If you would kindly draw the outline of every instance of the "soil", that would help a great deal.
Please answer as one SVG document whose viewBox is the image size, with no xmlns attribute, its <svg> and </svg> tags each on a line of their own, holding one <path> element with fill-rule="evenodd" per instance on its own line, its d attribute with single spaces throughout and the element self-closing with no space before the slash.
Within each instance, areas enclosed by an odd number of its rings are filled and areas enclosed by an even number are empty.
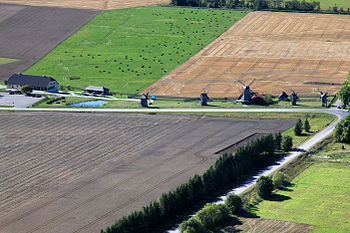
<svg viewBox="0 0 350 233">
<path fill-rule="evenodd" d="M 99 11 L 93 10 L 68 9 L 48 7 L 38 7 L 14 5 L 0 4 L 0 57 L 20 59 L 18 61 L 0 65 L 0 81 L 7 80 L 13 73 L 22 72 L 31 66 L 76 31 L 96 16 Z"/>
<path fill-rule="evenodd" d="M 290 95 L 292 89 L 302 96 L 318 96 L 320 91 L 334 94 L 339 91 L 340 85 L 347 77 L 350 66 L 350 32 L 349 15 L 339 15 L 292 13 L 270 12 L 252 12 L 236 23 L 228 30 L 194 56 L 147 89 L 152 95 L 161 96 L 196 97 L 200 95 L 202 88 L 209 90 L 209 97 L 238 97 L 242 92 L 242 85 L 237 81 L 240 80 L 247 85 L 255 78 L 255 83 L 251 86 L 252 90 L 260 93 L 278 95 L 284 90 Z"/>
<path fill-rule="evenodd" d="M 18 4 L 36 6 L 43 6 L 58 7 L 65 8 L 88 9 L 107 10 L 114 9 L 129 8 L 134 7 L 151 5 L 158 4 L 167 4 L 171 2 L 168 0 L 135 0 L 131 1 L 125 0 L 44 0 L 46 1 L 38 0 L 0 0 L 0 3 Z"/>
<path fill-rule="evenodd" d="M 0 112 L 0 123 L 1 127 L 0 142 L 1 153 L 0 162 L 0 232 L 97 232 L 112 224 L 118 219 L 157 199 L 162 193 L 173 190 L 195 174 L 200 174 L 210 167 L 220 155 L 215 153 L 231 145 L 248 143 L 252 135 L 286 130 L 294 124 L 295 120 L 266 120 L 242 119 L 181 115 L 119 114 L 57 113 Z"/>
</svg>

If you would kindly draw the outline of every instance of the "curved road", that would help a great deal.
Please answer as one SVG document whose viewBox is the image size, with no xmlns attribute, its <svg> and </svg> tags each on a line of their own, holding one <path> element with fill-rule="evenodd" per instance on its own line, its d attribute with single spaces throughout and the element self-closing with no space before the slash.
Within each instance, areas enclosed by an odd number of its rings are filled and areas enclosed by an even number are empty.
<svg viewBox="0 0 350 233">
<path fill-rule="evenodd" d="M 0 110 L 21 111 L 45 111 L 68 112 L 94 112 L 129 113 L 214 113 L 222 113 L 245 112 L 279 112 L 283 113 L 294 112 L 303 112 L 326 113 L 335 115 L 339 118 L 330 125 L 304 143 L 271 166 L 265 169 L 252 177 L 223 196 L 219 197 L 216 203 L 223 203 L 227 195 L 231 193 L 240 194 L 255 184 L 257 179 L 261 176 L 266 176 L 271 174 L 301 154 L 306 151 L 332 133 L 337 123 L 347 115 L 348 111 L 335 108 L 329 109 L 270 109 L 266 108 L 262 109 L 150 109 L 152 108 L 144 109 L 76 109 L 52 108 L 48 109 L 32 108 L 0 108 Z M 177 226 L 175 229 L 168 231 L 170 233 L 178 233 L 179 231 Z"/>
</svg>

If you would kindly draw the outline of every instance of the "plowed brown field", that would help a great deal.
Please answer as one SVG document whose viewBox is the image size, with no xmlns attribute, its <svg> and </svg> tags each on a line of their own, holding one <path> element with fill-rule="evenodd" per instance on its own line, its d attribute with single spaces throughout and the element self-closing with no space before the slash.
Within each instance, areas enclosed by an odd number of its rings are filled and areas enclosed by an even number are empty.
<svg viewBox="0 0 350 233">
<path fill-rule="evenodd" d="M 318 14 L 312 14 L 269 12 L 252 12 L 234 25 L 227 31 L 186 62 L 149 87 L 148 91 L 154 95 L 167 96 L 198 97 L 202 88 L 208 88 L 210 97 L 238 97 L 242 91 L 242 85 L 236 81 L 240 80 L 248 84 L 253 78 L 257 79 L 251 89 L 260 93 L 269 93 L 277 95 L 284 91 L 290 93 L 292 89 L 305 96 L 313 96 L 318 95 L 320 90 L 335 94 L 340 88 L 340 84 L 345 80 L 350 69 L 350 16 Z"/>
<path fill-rule="evenodd" d="M 232 144 L 237 145 L 251 140 L 254 135 L 284 130 L 295 124 L 295 120 L 265 120 L 224 118 L 178 115 L 118 114 L 42 113 L 22 113 L 0 112 L 0 233 L 27 232 L 59 233 L 66 232 L 98 232 L 122 217 L 156 199 L 159 195 L 174 189 L 195 174 L 201 174 L 213 164 L 218 156 L 216 152 Z"/>
<path fill-rule="evenodd" d="M 19 4 L 23 5 L 40 6 L 60 7 L 65 8 L 89 9 L 105 10 L 114 9 L 129 8 L 134 7 L 151 5 L 158 4 L 166 4 L 171 2 L 168 0 L 135 0 L 131 1 L 125 0 L 44 0 L 46 1 L 38 0 L 0 0 L 0 3 Z"/>
</svg>

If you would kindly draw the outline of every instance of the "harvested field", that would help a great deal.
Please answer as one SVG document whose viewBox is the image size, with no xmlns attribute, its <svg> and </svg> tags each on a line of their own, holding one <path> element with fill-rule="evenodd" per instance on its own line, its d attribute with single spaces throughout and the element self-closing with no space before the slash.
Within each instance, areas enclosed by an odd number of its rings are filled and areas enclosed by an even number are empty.
<svg viewBox="0 0 350 233">
<path fill-rule="evenodd" d="M 114 223 L 117 219 L 154 200 L 162 193 L 173 189 L 195 174 L 204 172 L 217 158 L 216 152 L 240 141 L 246 142 L 252 135 L 285 130 L 293 125 L 294 120 L 265 120 L 222 118 L 181 115 L 165 115 L 54 113 L 22 113 L 0 112 L 1 131 L 0 138 L 1 155 L 0 160 L 0 232 L 98 232 L 103 228 Z"/>
<path fill-rule="evenodd" d="M 99 11 L 93 10 L 66 9 L 47 7 L 37 7 L 0 4 L 0 57 L 18 59 L 19 61 L 3 64 L 0 63 L 0 80 L 3 81 L 8 79 L 11 74 L 24 71 L 31 66 L 41 58 L 82 26 L 91 20 Z"/>
<path fill-rule="evenodd" d="M 134 7 L 151 5 L 158 4 L 167 4 L 171 2 L 168 0 L 138 0 L 134 1 L 120 0 L 83 0 L 85 1 L 79 0 L 46 0 L 44 1 L 40 0 L 0 0 L 0 3 L 18 4 L 36 6 L 41 6 L 58 7 L 67 8 L 86 9 L 90 9 L 105 10 L 114 9 L 129 8 Z"/>
<path fill-rule="evenodd" d="M 311 231 L 314 227 L 310 225 L 284 221 L 268 219 L 254 218 L 239 218 L 241 225 L 234 224 L 231 226 L 226 226 L 219 232 L 224 233 L 239 232 L 260 233 L 262 232 L 267 233 L 273 233 L 277 232 L 282 233 L 306 233 Z"/>
<path fill-rule="evenodd" d="M 251 89 L 260 93 L 269 93 L 277 95 L 284 91 L 288 93 L 293 89 L 303 96 L 314 96 L 319 94 L 319 90 L 326 91 L 333 94 L 339 91 L 341 83 L 345 80 L 350 69 L 350 15 L 339 15 L 261 12 L 252 12 L 235 24 L 231 28 L 186 62 L 146 89 L 155 96 L 171 96 L 198 97 L 202 88 L 208 88 L 210 97 L 238 97 L 242 91 L 242 85 L 236 81 L 240 80 L 248 84 L 253 78 L 257 79 Z"/>
</svg>

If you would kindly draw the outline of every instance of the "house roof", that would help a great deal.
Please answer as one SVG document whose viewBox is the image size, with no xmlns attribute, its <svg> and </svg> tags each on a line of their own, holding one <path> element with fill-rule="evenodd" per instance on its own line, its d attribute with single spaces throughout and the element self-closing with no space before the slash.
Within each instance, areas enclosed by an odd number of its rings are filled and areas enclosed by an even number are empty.
<svg viewBox="0 0 350 233">
<path fill-rule="evenodd" d="M 17 74 L 14 74 L 8 79 L 7 84 L 10 85 L 28 85 L 32 87 L 38 87 L 47 88 L 48 84 L 52 81 L 56 81 L 56 80 L 50 77 L 46 76 L 36 76 L 20 74 L 21 73 Z"/>
<path fill-rule="evenodd" d="M 85 88 L 84 89 L 84 90 L 89 91 L 104 92 L 105 90 L 109 90 L 107 88 L 95 86 L 89 86 Z"/>
</svg>

